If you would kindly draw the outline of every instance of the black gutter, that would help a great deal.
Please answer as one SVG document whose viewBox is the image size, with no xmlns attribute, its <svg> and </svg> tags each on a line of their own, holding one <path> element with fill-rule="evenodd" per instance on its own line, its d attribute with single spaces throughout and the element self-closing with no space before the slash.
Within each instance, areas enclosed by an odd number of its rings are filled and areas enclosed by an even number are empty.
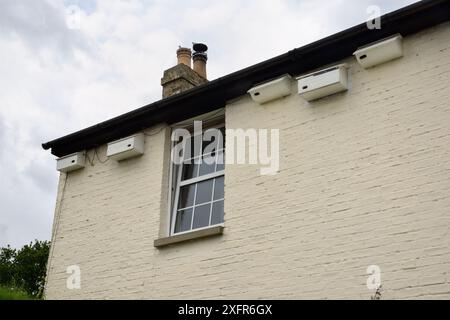
<svg viewBox="0 0 450 320">
<path fill-rule="evenodd" d="M 254 85 L 285 74 L 297 75 L 351 56 L 356 49 L 361 46 L 397 33 L 406 36 L 450 20 L 450 0 L 425 0 L 381 16 L 381 29 L 368 30 L 366 22 L 302 47 L 212 81 L 179 94 L 150 104 L 106 121 L 46 143 L 42 144 L 43 149 L 52 149 L 51 153 L 59 157 L 78 151 L 92 148 L 129 135 L 141 130 L 162 122 L 173 123 L 224 107 L 227 101 L 245 94 Z"/>
</svg>

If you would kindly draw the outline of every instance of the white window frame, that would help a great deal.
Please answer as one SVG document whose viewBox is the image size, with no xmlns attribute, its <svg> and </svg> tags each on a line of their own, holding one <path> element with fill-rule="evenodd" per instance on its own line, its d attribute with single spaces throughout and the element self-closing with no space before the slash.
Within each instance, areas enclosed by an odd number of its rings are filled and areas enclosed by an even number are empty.
<svg viewBox="0 0 450 320">
<path fill-rule="evenodd" d="M 179 235 L 213 227 L 223 225 L 223 222 L 217 224 L 211 225 L 213 205 L 215 202 L 224 201 L 224 198 L 214 200 L 215 178 L 224 176 L 224 169 L 219 171 L 200 176 L 198 176 L 200 168 L 200 165 L 197 166 L 197 170 L 196 177 L 187 180 L 181 181 L 184 162 L 210 155 L 211 153 L 206 154 L 194 155 L 193 157 L 186 159 L 183 158 L 182 163 L 177 167 L 175 164 L 171 163 L 171 184 L 170 188 L 171 192 L 171 197 L 170 205 L 171 203 L 170 224 L 170 236 Z M 214 178 L 213 183 L 211 197 L 210 201 L 205 202 L 204 204 L 211 204 L 209 216 L 209 225 L 199 228 L 192 229 L 195 212 L 195 207 L 203 204 L 195 204 L 197 190 L 197 186 L 195 187 L 194 196 L 194 205 L 187 207 L 181 209 L 193 209 L 191 220 L 191 226 L 189 230 L 179 232 L 175 232 L 177 214 L 179 210 L 178 206 L 180 191 L 181 187 L 192 184 L 195 184 L 202 181 L 210 180 Z M 220 123 L 202 128 L 202 136 L 207 129 L 216 128 L 225 128 L 225 124 L 222 120 Z M 215 170 L 217 167 L 217 160 L 220 154 L 225 152 L 225 145 L 222 144 L 222 148 L 214 151 L 216 159 L 215 160 Z M 225 137 L 223 137 L 223 144 L 225 143 Z M 174 172 L 176 180 L 172 176 Z M 173 141 L 172 147 L 176 144 Z M 225 155 L 223 160 L 225 164 Z M 183 156 L 184 158 L 184 151 Z"/>
</svg>

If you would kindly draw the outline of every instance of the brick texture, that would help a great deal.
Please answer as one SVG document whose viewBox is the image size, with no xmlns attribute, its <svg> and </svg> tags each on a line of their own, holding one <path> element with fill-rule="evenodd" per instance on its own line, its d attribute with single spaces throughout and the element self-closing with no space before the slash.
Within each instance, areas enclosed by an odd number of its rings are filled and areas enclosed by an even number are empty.
<svg viewBox="0 0 450 320">
<path fill-rule="evenodd" d="M 291 96 L 258 106 L 246 95 L 226 105 L 226 128 L 272 128 L 280 130 L 280 172 L 274 176 L 261 176 L 256 165 L 227 165 L 225 171 L 225 230 L 222 236 L 182 243 L 159 249 L 153 247 L 153 239 L 167 234 L 168 156 L 169 130 L 165 125 L 148 129 L 144 156 L 119 163 L 111 161 L 102 164 L 96 159 L 84 169 L 61 177 L 55 214 L 53 251 L 49 267 L 46 295 L 47 299 L 192 298 L 239 298 L 369 299 L 375 293 L 366 287 L 366 267 L 377 264 L 381 269 L 382 299 L 450 299 L 450 87 L 450 24 L 446 23 L 404 39 L 404 57 L 367 70 L 361 68 L 351 56 L 343 62 L 349 63 L 350 90 L 309 104 L 297 95 L 294 82 Z M 66 267 L 75 264 L 81 267 L 81 290 L 66 289 Z M 105 159 L 105 146 L 98 149 L 100 160 Z"/>
</svg>

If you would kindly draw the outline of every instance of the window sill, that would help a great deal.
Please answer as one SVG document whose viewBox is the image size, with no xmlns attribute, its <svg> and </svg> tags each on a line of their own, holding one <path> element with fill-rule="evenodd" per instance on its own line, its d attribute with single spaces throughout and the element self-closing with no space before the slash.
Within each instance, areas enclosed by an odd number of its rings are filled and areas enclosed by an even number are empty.
<svg viewBox="0 0 450 320">
<path fill-rule="evenodd" d="M 163 238 L 155 239 L 154 242 L 154 247 L 159 248 L 173 244 L 201 238 L 217 235 L 223 234 L 224 227 L 220 225 L 219 226 L 215 226 L 208 228 L 196 230 L 187 233 L 179 234 Z"/>
</svg>

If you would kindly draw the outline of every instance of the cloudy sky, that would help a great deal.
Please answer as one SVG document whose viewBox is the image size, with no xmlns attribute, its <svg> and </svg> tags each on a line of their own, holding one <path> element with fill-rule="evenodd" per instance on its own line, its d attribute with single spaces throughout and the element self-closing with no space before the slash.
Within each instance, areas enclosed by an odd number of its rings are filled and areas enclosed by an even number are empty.
<svg viewBox="0 0 450 320">
<path fill-rule="evenodd" d="M 414 0 L 279 0 L 230 0 L 224 1 L 202 0 L 82 0 L 0 0 L 0 247 L 8 244 L 19 247 L 35 239 L 45 240 L 50 239 L 58 176 L 53 155 L 41 148 L 42 143 L 139 107 L 159 99 L 161 95 L 160 79 L 164 70 L 176 63 L 175 51 L 178 45 L 190 46 L 192 42 L 205 42 L 209 45 L 208 77 L 213 79 L 267 59 L 367 20 L 369 16 L 366 10 L 371 5 L 379 6 L 383 14 L 417 1 Z"/>
</svg>

